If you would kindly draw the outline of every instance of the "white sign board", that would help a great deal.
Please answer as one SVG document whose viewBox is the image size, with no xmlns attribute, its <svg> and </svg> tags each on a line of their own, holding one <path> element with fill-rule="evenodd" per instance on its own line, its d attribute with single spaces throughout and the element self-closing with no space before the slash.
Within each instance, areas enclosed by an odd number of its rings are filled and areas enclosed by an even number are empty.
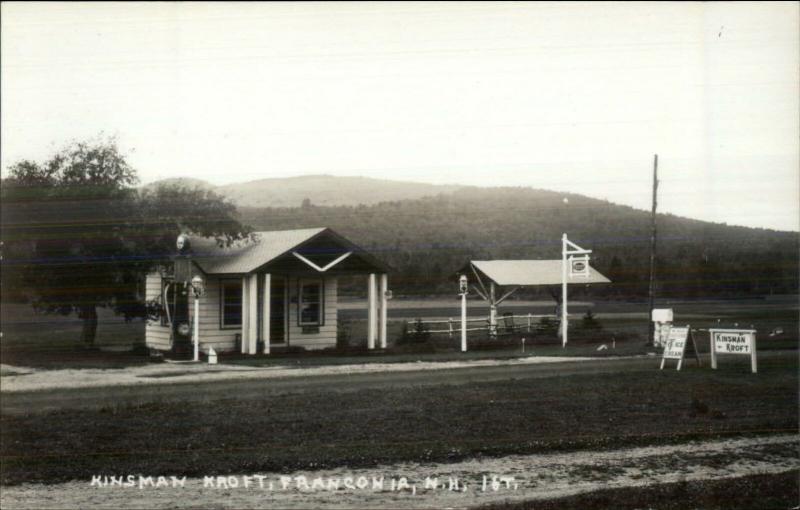
<svg viewBox="0 0 800 510">
<path fill-rule="evenodd" d="M 756 330 L 720 329 L 710 329 L 710 343 L 711 361 L 712 369 L 717 369 L 717 355 L 722 354 L 729 354 L 746 355 L 751 357 L 751 368 L 753 373 L 757 373 L 756 344 Z"/>
<path fill-rule="evenodd" d="M 693 344 L 695 356 L 699 364 L 699 358 L 690 326 L 681 327 L 670 327 L 663 354 L 660 369 L 664 368 L 666 360 L 671 359 L 678 360 L 677 370 L 680 370 L 685 353 L 687 345 L 691 339 Z"/>
<path fill-rule="evenodd" d="M 569 258 L 570 264 L 570 276 L 589 277 L 589 258 L 587 254 L 582 256 L 572 256 Z"/>
<path fill-rule="evenodd" d="M 673 309 L 652 309 L 652 322 L 673 322 Z"/>
<path fill-rule="evenodd" d="M 671 327 L 669 333 L 663 356 L 666 359 L 682 359 L 684 354 L 686 342 L 688 335 L 688 327 Z"/>
</svg>

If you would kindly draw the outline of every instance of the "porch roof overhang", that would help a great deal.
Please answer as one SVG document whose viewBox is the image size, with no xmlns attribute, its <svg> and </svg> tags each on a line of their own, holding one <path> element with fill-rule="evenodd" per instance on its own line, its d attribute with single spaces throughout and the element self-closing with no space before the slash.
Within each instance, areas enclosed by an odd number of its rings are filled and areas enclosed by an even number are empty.
<svg viewBox="0 0 800 510">
<path fill-rule="evenodd" d="M 489 261 L 471 260 L 459 273 L 471 272 L 470 267 L 474 268 L 491 281 L 500 286 L 517 286 L 558 285 L 562 284 L 562 260 L 493 260 Z M 590 265 L 588 275 L 584 276 L 578 275 L 571 275 L 567 271 L 567 284 L 610 283 L 610 280 Z"/>
</svg>

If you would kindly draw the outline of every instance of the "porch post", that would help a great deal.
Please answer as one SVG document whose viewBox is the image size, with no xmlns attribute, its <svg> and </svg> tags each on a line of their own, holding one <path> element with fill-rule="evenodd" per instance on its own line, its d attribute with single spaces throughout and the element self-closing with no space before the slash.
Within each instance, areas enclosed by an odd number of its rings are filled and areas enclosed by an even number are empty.
<svg viewBox="0 0 800 510">
<path fill-rule="evenodd" d="M 257 349 L 258 321 L 257 319 L 258 307 L 257 292 L 258 274 L 251 274 L 249 277 L 249 283 L 248 316 L 248 348 L 247 352 L 250 354 L 257 354 Z"/>
<path fill-rule="evenodd" d="M 248 279 L 246 275 L 242 277 L 242 288 L 241 311 L 241 353 L 243 354 L 247 352 L 248 336 L 249 329 L 248 324 L 249 315 L 248 284 Z"/>
<path fill-rule="evenodd" d="M 388 301 L 386 295 L 388 291 L 388 275 L 385 273 L 380 275 L 380 288 L 379 292 L 380 304 L 380 316 L 379 337 L 380 349 L 387 349 L 387 315 L 388 317 L 387 308 Z"/>
<path fill-rule="evenodd" d="M 263 352 L 265 354 L 269 354 L 270 350 L 271 302 L 271 274 L 267 272 L 264 276 L 263 285 L 262 320 L 261 338 L 264 343 Z"/>
<path fill-rule="evenodd" d="M 368 320 L 367 337 L 368 349 L 372 350 L 375 348 L 375 344 L 377 324 L 377 317 L 376 280 L 376 273 L 370 273 L 368 279 Z"/>
</svg>

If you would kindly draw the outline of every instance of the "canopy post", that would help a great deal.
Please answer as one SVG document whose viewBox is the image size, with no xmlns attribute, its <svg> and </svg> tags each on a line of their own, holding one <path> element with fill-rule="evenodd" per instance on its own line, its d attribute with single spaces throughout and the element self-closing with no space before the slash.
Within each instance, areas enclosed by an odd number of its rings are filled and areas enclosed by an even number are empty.
<svg viewBox="0 0 800 510">
<path fill-rule="evenodd" d="M 562 285 L 561 322 L 562 344 L 562 348 L 565 348 L 568 340 L 568 316 L 567 275 L 567 258 L 568 242 L 566 232 L 562 236 Z"/>
<path fill-rule="evenodd" d="M 490 281 L 490 305 L 489 328 L 489 333 L 491 338 L 496 338 L 497 332 L 497 312 L 496 291 L 496 287 L 494 281 Z"/>
</svg>

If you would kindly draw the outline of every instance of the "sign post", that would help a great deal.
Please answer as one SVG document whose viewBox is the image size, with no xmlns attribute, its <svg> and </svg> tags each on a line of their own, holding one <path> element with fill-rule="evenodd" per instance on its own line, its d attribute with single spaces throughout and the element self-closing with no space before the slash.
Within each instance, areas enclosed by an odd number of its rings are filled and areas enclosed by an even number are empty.
<svg viewBox="0 0 800 510">
<path fill-rule="evenodd" d="M 711 365 L 712 369 L 717 369 L 717 354 L 726 354 L 749 355 L 751 359 L 751 369 L 752 373 L 757 373 L 756 340 L 756 330 L 720 329 L 710 329 L 710 345 Z"/>
<path fill-rule="evenodd" d="M 466 275 L 461 275 L 459 282 L 460 284 L 461 306 L 461 352 L 467 352 L 467 304 L 466 300 L 468 291 L 468 283 Z"/>
<path fill-rule="evenodd" d="M 565 348 L 568 340 L 568 298 L 567 293 L 568 281 L 568 277 L 583 277 L 588 278 L 589 274 L 589 255 L 593 250 L 585 250 L 574 243 L 568 240 L 566 232 L 562 236 L 562 296 L 561 317 L 562 347 Z"/>
<path fill-rule="evenodd" d="M 684 357 L 687 344 L 691 341 L 696 359 L 699 365 L 700 361 L 695 340 L 689 325 L 682 327 L 670 327 L 661 362 L 660 369 L 663 370 L 666 360 L 671 359 L 675 359 L 678 361 L 676 370 L 680 371 Z"/>
</svg>

